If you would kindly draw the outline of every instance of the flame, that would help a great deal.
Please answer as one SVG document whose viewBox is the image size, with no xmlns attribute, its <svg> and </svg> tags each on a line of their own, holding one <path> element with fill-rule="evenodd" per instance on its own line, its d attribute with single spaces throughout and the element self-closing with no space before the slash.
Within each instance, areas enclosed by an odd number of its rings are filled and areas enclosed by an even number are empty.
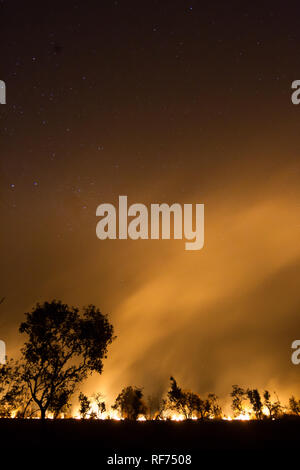
<svg viewBox="0 0 300 470">
<path fill-rule="evenodd" d="M 171 416 L 171 420 L 174 421 L 182 421 L 186 418 L 183 415 L 179 414 L 174 414 Z"/>
<path fill-rule="evenodd" d="M 241 414 L 234 418 L 234 420 L 247 421 L 248 421 L 251 419 L 251 415 L 250 417 L 249 413 L 242 414 L 241 412 Z"/>
<path fill-rule="evenodd" d="M 107 412 L 105 413 L 106 417 L 106 418 L 103 419 L 111 419 L 119 421 L 125 419 L 123 418 L 119 415 L 119 414 L 117 410 L 113 410 L 108 413 Z"/>
<path fill-rule="evenodd" d="M 238 416 L 233 417 L 229 416 L 231 415 L 225 416 L 224 415 L 222 419 L 228 421 L 238 420 L 241 421 L 248 421 L 252 419 L 250 412 L 246 411 L 244 412 L 239 414 Z"/>
<path fill-rule="evenodd" d="M 101 415 L 97 413 L 97 407 L 96 404 L 92 404 L 90 413 L 87 414 L 86 418 L 89 419 L 91 418 L 91 414 L 92 414 L 96 413 L 96 419 L 101 420 L 108 420 L 110 419 L 119 421 L 124 419 L 119 414 L 117 410 L 115 410 L 107 411 L 101 414 Z M 74 412 L 73 418 L 78 420 L 82 419 L 79 412 L 79 408 L 77 408 Z"/>
</svg>

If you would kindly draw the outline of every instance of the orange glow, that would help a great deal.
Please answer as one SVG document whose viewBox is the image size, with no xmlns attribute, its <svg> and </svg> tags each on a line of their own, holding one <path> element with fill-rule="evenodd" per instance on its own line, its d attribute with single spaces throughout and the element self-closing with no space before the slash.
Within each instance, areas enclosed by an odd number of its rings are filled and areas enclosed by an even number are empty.
<svg viewBox="0 0 300 470">
<path fill-rule="evenodd" d="M 248 413 L 244 414 L 241 414 L 234 418 L 234 420 L 247 421 L 248 421 L 252 418 L 251 417 Z"/>
</svg>

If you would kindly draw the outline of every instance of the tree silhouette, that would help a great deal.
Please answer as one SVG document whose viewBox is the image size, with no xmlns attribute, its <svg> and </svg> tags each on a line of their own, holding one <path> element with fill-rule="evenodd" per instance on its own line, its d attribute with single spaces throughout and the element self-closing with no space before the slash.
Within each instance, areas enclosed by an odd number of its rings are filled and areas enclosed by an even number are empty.
<svg viewBox="0 0 300 470">
<path fill-rule="evenodd" d="M 187 397 L 187 401 L 189 412 L 189 417 L 191 418 L 194 411 L 196 412 L 196 414 L 197 418 L 202 420 L 207 419 L 209 418 L 211 410 L 211 404 L 209 400 L 207 399 L 202 399 L 199 395 L 192 393 L 188 393 Z"/>
<path fill-rule="evenodd" d="M 247 395 L 251 404 L 253 411 L 255 415 L 256 419 L 261 419 L 263 418 L 263 414 L 262 410 L 263 406 L 260 395 L 257 389 L 248 389 L 247 391 Z"/>
<path fill-rule="evenodd" d="M 85 395 L 81 392 L 79 395 L 80 408 L 79 412 L 80 411 L 81 418 L 86 419 L 87 416 L 90 411 L 91 402 L 90 401 L 86 395 Z"/>
<path fill-rule="evenodd" d="M 37 411 L 32 406 L 32 399 L 26 385 L 22 380 L 21 367 L 19 363 L 15 362 L 12 359 L 6 363 L 0 366 L 0 417 L 11 417 L 14 412 L 15 416 L 23 418 L 32 416 Z"/>
<path fill-rule="evenodd" d="M 196 393 L 189 391 L 185 391 L 180 388 L 174 378 L 170 376 L 171 386 L 168 395 L 169 407 L 174 410 L 183 415 L 186 419 L 190 419 L 195 416 L 200 419 L 217 418 L 221 417 L 222 410 L 217 401 L 217 396 L 214 394 L 209 394 L 207 399 L 203 399 Z"/>
<path fill-rule="evenodd" d="M 242 388 L 237 385 L 232 385 L 233 389 L 230 395 L 231 395 L 232 399 L 232 403 L 231 407 L 235 416 L 239 416 L 240 414 L 244 414 L 244 411 L 243 404 L 246 397 L 246 393 L 243 388 Z"/>
<path fill-rule="evenodd" d="M 69 403 L 70 397 L 71 399 L 72 392 L 71 390 L 63 389 L 54 394 L 49 407 L 48 410 L 53 413 L 53 418 L 56 419 L 63 413 L 63 414 L 67 414 L 71 408 L 71 404 Z"/>
<path fill-rule="evenodd" d="M 118 410 L 121 414 L 122 417 L 130 420 L 137 420 L 140 415 L 145 415 L 147 409 L 143 399 L 143 393 L 141 388 L 129 386 L 124 388 L 121 392 L 117 397 L 115 403 L 112 407 L 112 409 Z"/>
<path fill-rule="evenodd" d="M 298 416 L 300 416 L 300 400 L 297 400 L 293 395 L 289 400 L 289 405 L 290 411 L 294 414 Z"/>
<path fill-rule="evenodd" d="M 208 400 L 210 401 L 211 415 L 212 418 L 217 419 L 221 419 L 222 417 L 222 409 L 218 402 L 218 397 L 216 394 L 212 393 L 211 392 L 208 396 Z"/>
<path fill-rule="evenodd" d="M 263 395 L 264 397 L 264 405 L 268 410 L 270 419 L 277 419 L 282 412 L 282 406 L 277 396 L 276 402 L 272 402 L 270 392 L 267 390 L 265 390 Z"/>
<path fill-rule="evenodd" d="M 10 417 L 12 412 L 16 407 L 16 403 L 20 394 L 20 389 L 19 385 L 18 380 L 14 380 L 14 376 L 17 369 L 15 365 L 12 360 L 5 364 L 1 364 L 0 369 L 0 417 Z"/>
<path fill-rule="evenodd" d="M 93 397 L 97 407 L 97 417 L 100 418 L 102 417 L 102 414 L 106 412 L 106 405 L 103 399 L 103 395 L 102 394 L 98 392 L 99 393 L 94 394 Z"/>
<path fill-rule="evenodd" d="M 170 408 L 175 410 L 179 413 L 184 415 L 186 419 L 187 418 L 188 418 L 191 410 L 192 404 L 192 397 L 190 397 L 190 409 L 187 408 L 187 396 L 178 385 L 175 379 L 171 375 L 170 380 L 170 389 L 167 394 L 169 402 Z"/>
<path fill-rule="evenodd" d="M 40 409 L 41 418 L 45 419 L 47 410 L 54 409 L 58 406 L 65 406 L 68 400 L 74 392 L 77 385 L 89 375 L 94 372 L 102 373 L 103 361 L 107 353 L 107 347 L 113 340 L 113 327 L 109 322 L 106 315 L 102 314 L 95 306 L 91 305 L 83 309 L 84 313 L 80 314 L 78 309 L 54 300 L 51 303 L 47 302 L 41 305 L 37 304 L 31 313 L 26 313 L 26 321 L 20 324 L 20 332 L 28 334 L 28 340 L 22 349 L 22 378 L 29 388 L 32 399 Z"/>
</svg>

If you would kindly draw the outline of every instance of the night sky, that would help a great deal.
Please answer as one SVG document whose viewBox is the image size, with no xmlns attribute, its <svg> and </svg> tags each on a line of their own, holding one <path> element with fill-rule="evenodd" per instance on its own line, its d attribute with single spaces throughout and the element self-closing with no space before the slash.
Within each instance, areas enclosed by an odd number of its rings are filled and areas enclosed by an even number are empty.
<svg viewBox="0 0 300 470">
<path fill-rule="evenodd" d="M 15 356 L 24 339 L 18 333 L 18 325 L 37 302 L 57 298 L 76 307 L 93 303 L 110 316 L 118 338 L 110 348 L 103 375 L 89 380 L 84 391 L 102 390 L 110 401 L 126 385 L 144 386 L 146 393 L 165 390 L 171 373 L 185 386 L 200 393 L 215 392 L 222 398 L 233 385 L 274 388 L 284 400 L 291 392 L 300 394 L 300 370 L 290 362 L 292 341 L 300 335 L 300 298 L 299 287 L 300 261 L 300 155 L 300 107 L 291 103 L 291 82 L 300 78 L 300 8 L 298 2 L 173 1 L 30 1 L 0 0 L 0 79 L 6 82 L 7 104 L 0 106 L 0 123 L 1 295 L 6 297 L 0 312 L 0 338 L 6 341 L 8 357 Z M 102 203 L 118 204 L 118 195 L 128 195 L 128 203 L 205 203 L 205 247 L 199 251 L 185 251 L 182 240 L 99 240 L 96 236 L 96 207 Z"/>
</svg>

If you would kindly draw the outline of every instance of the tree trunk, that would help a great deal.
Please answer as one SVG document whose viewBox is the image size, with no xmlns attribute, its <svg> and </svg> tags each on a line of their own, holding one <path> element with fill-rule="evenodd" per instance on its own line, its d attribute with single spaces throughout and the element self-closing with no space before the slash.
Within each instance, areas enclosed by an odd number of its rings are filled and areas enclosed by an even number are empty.
<svg viewBox="0 0 300 470">
<path fill-rule="evenodd" d="M 42 407 L 40 407 L 41 415 L 42 416 L 40 416 L 42 420 L 44 420 L 46 416 L 46 409 Z"/>
</svg>

